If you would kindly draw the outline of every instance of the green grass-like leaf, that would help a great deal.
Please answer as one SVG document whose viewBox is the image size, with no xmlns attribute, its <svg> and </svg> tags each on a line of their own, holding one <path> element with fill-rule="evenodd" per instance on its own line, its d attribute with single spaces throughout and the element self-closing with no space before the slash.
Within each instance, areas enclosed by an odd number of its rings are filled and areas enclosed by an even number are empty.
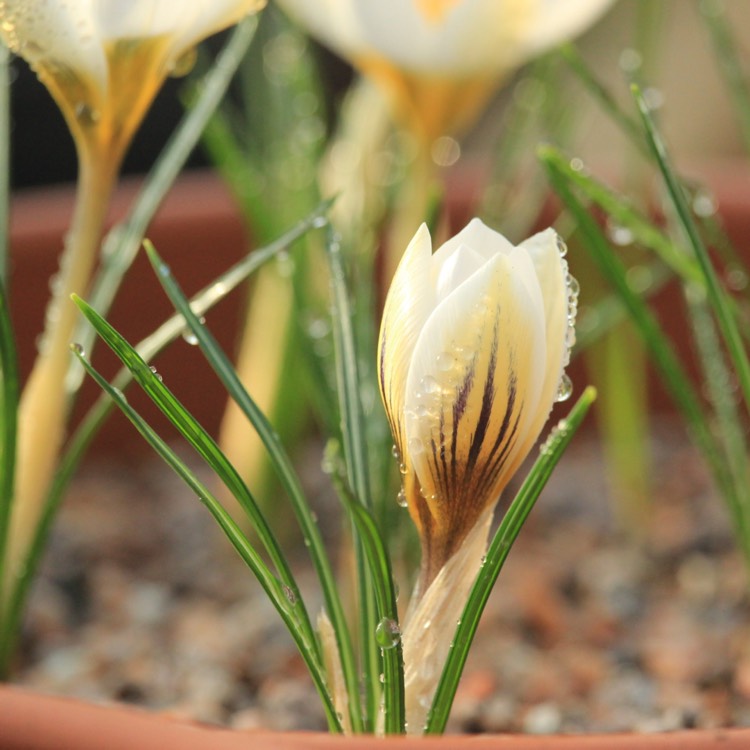
<svg viewBox="0 0 750 750">
<path fill-rule="evenodd" d="M 352 643 L 333 571 L 319 530 L 312 511 L 302 489 L 301 483 L 289 457 L 273 427 L 246 390 L 231 362 L 195 312 L 166 265 L 151 244 L 147 242 L 146 249 L 150 261 L 167 295 L 184 322 L 195 337 L 207 360 L 216 373 L 229 394 L 254 427 L 268 452 L 269 457 L 290 500 L 321 584 L 330 620 L 337 637 L 342 667 L 347 685 L 353 698 L 350 702 L 352 724 L 358 731 L 361 726 L 361 717 L 358 707 L 358 684 Z"/>
<path fill-rule="evenodd" d="M 489 547 L 484 561 L 460 618 L 453 642 L 435 694 L 425 730 L 425 734 L 440 734 L 444 732 L 461 675 L 483 611 L 495 583 L 513 544 L 542 490 L 596 397 L 596 390 L 589 385 L 585 390 L 566 418 L 554 428 L 540 450 L 540 455 L 506 513 Z"/>
<path fill-rule="evenodd" d="M 372 508 L 368 469 L 365 426 L 360 395 L 360 381 L 358 372 L 357 353 L 352 322 L 352 309 L 347 288 L 344 264 L 338 240 L 329 226 L 326 244 L 326 252 L 330 270 L 337 388 L 341 418 L 341 435 L 347 479 L 354 497 L 368 509 Z M 366 553 L 360 539 L 355 546 L 359 595 L 360 632 L 368 721 L 372 723 L 380 708 L 380 687 L 379 676 L 383 669 L 381 656 L 375 640 L 375 633 L 379 622 L 387 614 L 378 611 L 372 576 L 373 572 L 368 570 Z M 399 720 L 397 705 L 388 708 L 389 721 L 403 725 L 403 717 Z M 388 731 L 400 731 L 389 725 Z"/>
<path fill-rule="evenodd" d="M 707 298 L 717 319 L 719 328 L 735 371 L 745 404 L 750 406 L 750 359 L 743 343 L 738 323 L 734 315 L 731 299 L 721 284 L 686 198 L 684 189 L 674 171 L 665 145 L 651 115 L 649 107 L 638 86 L 633 85 L 631 89 L 639 110 L 652 154 L 660 170 L 665 186 L 682 228 L 694 253 L 698 265 L 705 280 Z"/>
<path fill-rule="evenodd" d="M 390 560 L 385 542 L 371 513 L 351 495 L 343 481 L 339 482 L 337 488 L 357 532 L 367 563 L 373 586 L 379 617 L 376 633 L 377 642 L 377 630 L 382 629 L 385 642 L 380 644 L 383 664 L 383 691 L 384 725 L 386 734 L 403 734 L 405 730 L 405 703 L 403 657 L 395 589 Z"/>
<path fill-rule="evenodd" d="M 83 300 L 74 295 L 74 301 L 102 339 L 133 374 L 135 380 L 183 437 L 205 461 L 238 501 L 250 520 L 277 572 L 292 597 L 299 603 L 296 609 L 300 626 L 309 642 L 318 649 L 310 619 L 302 601 L 300 590 L 280 547 L 262 512 L 242 479 L 211 437 L 164 384 L 161 378 L 138 353 L 117 331 Z"/>
<path fill-rule="evenodd" d="M 694 259 L 682 248 L 675 245 L 674 241 L 656 226 L 627 200 L 584 172 L 573 168 L 569 159 L 559 149 L 549 146 L 544 151 L 546 161 L 554 164 L 556 170 L 567 178 L 569 183 L 579 189 L 586 198 L 602 208 L 613 221 L 630 232 L 634 242 L 652 251 L 684 281 L 703 284 L 703 276 Z"/>
<path fill-rule="evenodd" d="M 74 347 L 73 351 L 87 372 L 107 394 L 157 453 L 197 496 L 210 512 L 243 560 L 254 574 L 290 632 L 306 664 L 323 703 L 331 730 L 341 732 L 341 726 L 327 688 L 325 675 L 319 660 L 315 643 L 309 640 L 308 634 L 300 626 L 299 609 L 303 602 L 290 595 L 287 584 L 276 578 L 220 503 L 192 472 L 128 403 L 121 391 L 108 383 L 92 366 L 85 357 L 79 347 Z"/>
<path fill-rule="evenodd" d="M 642 297 L 631 289 L 627 280 L 626 268 L 613 252 L 603 232 L 575 195 L 565 174 L 558 169 L 556 157 L 545 146 L 539 149 L 539 156 L 547 171 L 551 185 L 569 211 L 579 229 L 583 244 L 602 274 L 619 296 L 645 343 L 668 391 L 689 427 L 699 448 L 708 462 L 722 492 L 726 497 L 735 521 L 740 522 L 741 510 L 729 476 L 725 462 L 709 426 L 699 395 L 676 354 L 673 345 L 661 329 L 657 320 Z"/>
</svg>

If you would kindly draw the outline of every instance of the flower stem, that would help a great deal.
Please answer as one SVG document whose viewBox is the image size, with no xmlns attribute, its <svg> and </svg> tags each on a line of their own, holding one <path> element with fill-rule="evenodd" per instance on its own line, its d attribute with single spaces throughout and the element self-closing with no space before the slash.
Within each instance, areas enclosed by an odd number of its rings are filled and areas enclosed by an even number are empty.
<svg viewBox="0 0 750 750">
<path fill-rule="evenodd" d="M 69 300 L 73 292 L 85 293 L 95 264 L 103 227 L 119 161 L 107 159 L 93 139 L 79 139 L 79 172 L 75 210 L 70 231 L 67 235 L 58 273 L 52 284 L 52 295 L 47 308 L 44 329 L 37 357 L 23 391 L 19 405 L 16 483 L 3 576 L 3 605 L 12 600 L 15 583 L 20 577 L 42 513 L 46 496 L 55 471 L 58 454 L 63 439 L 69 407 L 69 390 L 65 382 L 70 363 L 69 343 L 77 320 L 77 309 Z"/>
</svg>

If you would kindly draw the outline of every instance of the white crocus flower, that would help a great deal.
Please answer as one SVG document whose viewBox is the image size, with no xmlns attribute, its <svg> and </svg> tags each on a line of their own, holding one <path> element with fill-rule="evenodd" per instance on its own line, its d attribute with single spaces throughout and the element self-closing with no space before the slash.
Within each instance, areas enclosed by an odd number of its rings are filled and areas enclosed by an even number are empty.
<svg viewBox="0 0 750 750">
<path fill-rule="evenodd" d="M 381 83 L 392 97 L 399 115 L 430 139 L 469 124 L 498 82 L 519 66 L 557 44 L 580 33 L 598 18 L 614 0 L 376 0 L 279 0 L 280 4 L 314 36 L 363 72 Z"/>
<path fill-rule="evenodd" d="M 568 382 L 564 372 L 572 342 L 577 289 L 561 253 L 562 243 L 551 228 L 515 246 L 476 219 L 433 253 L 427 226 L 421 226 L 401 259 L 386 300 L 379 340 L 379 375 L 381 392 L 401 461 L 404 478 L 403 497 L 420 532 L 423 548 L 422 586 L 428 586 L 487 508 L 491 507 L 536 440 L 553 405 Z"/>
<path fill-rule="evenodd" d="M 403 486 L 400 495 L 418 528 L 422 549 L 421 577 L 403 624 L 406 713 L 410 733 L 421 733 L 460 613 L 484 554 L 492 512 L 501 492 L 537 440 L 554 402 L 570 395 L 570 384 L 564 372 L 573 340 L 578 286 L 567 270 L 564 244 L 551 228 L 515 246 L 476 219 L 433 253 L 429 232 L 423 224 L 409 245 L 396 272 L 386 300 L 380 332 L 378 365 L 381 393 L 400 458 Z"/>
<path fill-rule="evenodd" d="M 1 0 L 0 5 L 0 35 L 10 49 L 28 61 L 57 102 L 73 135 L 78 155 L 78 187 L 76 207 L 49 306 L 39 352 L 19 403 L 15 488 L 0 600 L 0 611 L 13 592 L 19 575 L 24 572 L 26 556 L 41 518 L 44 501 L 54 472 L 67 418 L 66 375 L 71 357 L 68 349 L 76 321 L 76 310 L 69 298 L 72 293 L 85 294 L 95 265 L 109 200 L 126 148 L 167 75 L 183 73 L 196 43 L 264 6 L 265 0 L 21 0 Z"/>
<path fill-rule="evenodd" d="M 10 49 L 28 61 L 57 101 L 80 148 L 80 135 L 94 131 L 112 157 L 114 149 L 120 157 L 167 74 L 180 72 L 180 62 L 202 39 L 234 23 L 265 4 L 265 0 L 194 0 L 188 3 L 164 0 L 5 0 L 0 7 L 0 34 Z"/>
</svg>

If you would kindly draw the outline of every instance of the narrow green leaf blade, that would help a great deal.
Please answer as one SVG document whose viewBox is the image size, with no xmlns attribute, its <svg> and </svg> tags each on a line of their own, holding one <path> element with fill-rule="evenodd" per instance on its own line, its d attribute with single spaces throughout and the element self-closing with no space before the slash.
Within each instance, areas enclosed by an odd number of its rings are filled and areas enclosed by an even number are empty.
<svg viewBox="0 0 750 750">
<path fill-rule="evenodd" d="M 251 493 L 217 445 L 131 345 L 106 321 L 84 301 L 74 295 L 75 302 L 103 340 L 129 369 L 136 381 L 178 431 L 207 463 L 239 502 L 251 521 L 279 575 L 297 602 L 296 613 L 310 641 L 317 646 L 314 632 L 297 583 L 274 535 Z"/>
<path fill-rule="evenodd" d="M 169 269 L 151 243 L 146 243 L 147 254 L 161 284 L 183 322 L 195 337 L 207 360 L 232 398 L 255 428 L 267 451 L 281 483 L 289 497 L 321 584 L 330 620 L 336 634 L 344 673 L 351 699 L 353 728 L 361 728 L 361 717 L 358 708 L 358 684 L 352 642 L 335 578 L 316 520 L 302 489 L 301 483 L 290 459 L 273 427 L 246 390 L 231 362 L 196 313 Z"/>
<path fill-rule="evenodd" d="M 326 252 L 329 264 L 333 314 L 333 332 L 337 383 L 341 418 L 341 435 L 348 482 L 356 499 L 368 509 L 372 508 L 370 488 L 365 426 L 359 389 L 360 383 L 352 320 L 353 315 L 346 283 L 344 264 L 338 239 L 334 236 L 333 229 L 329 227 L 326 245 Z M 356 545 L 361 647 L 368 716 L 371 722 L 379 709 L 381 657 L 375 642 L 375 632 L 379 621 L 377 604 L 373 587 L 372 572 L 368 570 L 362 539 Z M 398 708 L 388 707 L 387 711 L 392 717 L 397 716 Z"/>
<path fill-rule="evenodd" d="M 383 690 L 386 734 L 403 734 L 405 730 L 405 702 L 403 656 L 395 588 L 390 561 L 385 542 L 371 513 L 352 496 L 345 478 L 334 471 L 332 477 L 338 493 L 358 533 L 372 579 L 379 617 L 376 634 L 380 631 L 382 640 L 381 646 L 383 661 Z M 338 463 L 334 454 L 331 440 L 328 447 L 326 460 L 334 466 Z"/>
<path fill-rule="evenodd" d="M 636 101 L 647 136 L 648 144 L 657 163 L 670 198 L 705 280 L 708 301 L 712 307 L 736 374 L 746 407 L 750 408 L 750 359 L 744 346 L 737 320 L 733 314 L 731 298 L 722 286 L 685 196 L 684 190 L 674 171 L 664 142 L 654 123 L 648 104 L 638 86 L 634 85 L 630 87 Z"/>
<path fill-rule="evenodd" d="M 196 494 L 209 511 L 242 559 L 254 574 L 290 632 L 306 664 L 323 703 L 329 725 L 333 731 L 342 731 L 331 697 L 328 691 L 325 676 L 316 654 L 316 645 L 309 640 L 309 634 L 301 626 L 294 610 L 302 603 L 292 598 L 286 585 L 276 578 L 230 516 L 216 498 L 134 409 L 128 403 L 121 391 L 108 383 L 88 361 L 79 347 L 74 347 L 73 351 L 85 370 L 132 423 L 148 443 L 167 464 Z"/>
<path fill-rule="evenodd" d="M 643 339 L 670 395 L 685 419 L 699 447 L 709 464 L 721 491 L 727 498 L 736 518 L 739 508 L 723 458 L 710 429 L 698 394 L 675 352 L 672 344 L 661 329 L 658 322 L 643 299 L 629 287 L 625 267 L 612 251 L 600 228 L 574 194 L 564 173 L 558 171 L 555 158 L 548 158 L 548 148 L 542 147 L 539 151 L 539 156 L 546 169 L 552 187 L 570 212 L 582 236 L 583 245 L 620 298 Z"/>
</svg>

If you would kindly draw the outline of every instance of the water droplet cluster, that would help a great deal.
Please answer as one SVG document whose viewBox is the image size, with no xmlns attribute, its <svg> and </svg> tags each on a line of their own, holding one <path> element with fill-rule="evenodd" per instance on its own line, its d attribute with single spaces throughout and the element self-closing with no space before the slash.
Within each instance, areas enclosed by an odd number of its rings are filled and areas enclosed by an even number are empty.
<svg viewBox="0 0 750 750">
<path fill-rule="evenodd" d="M 576 341 L 575 328 L 580 288 L 577 280 L 570 273 L 566 259 L 567 247 L 562 239 L 558 234 L 557 239 L 557 246 L 560 257 L 567 290 L 567 309 L 566 313 L 567 323 L 565 338 L 565 352 L 563 358 L 563 370 L 558 386 L 556 401 L 561 402 L 567 400 L 572 394 L 573 388 L 571 379 L 564 371 L 570 361 L 571 351 Z"/>
<path fill-rule="evenodd" d="M 566 437 L 567 434 L 570 428 L 569 422 L 565 419 L 561 419 L 554 428 L 553 427 L 548 436 L 540 446 L 539 450 L 542 455 L 548 455 L 551 453 L 554 446 L 560 439 Z"/>
</svg>

